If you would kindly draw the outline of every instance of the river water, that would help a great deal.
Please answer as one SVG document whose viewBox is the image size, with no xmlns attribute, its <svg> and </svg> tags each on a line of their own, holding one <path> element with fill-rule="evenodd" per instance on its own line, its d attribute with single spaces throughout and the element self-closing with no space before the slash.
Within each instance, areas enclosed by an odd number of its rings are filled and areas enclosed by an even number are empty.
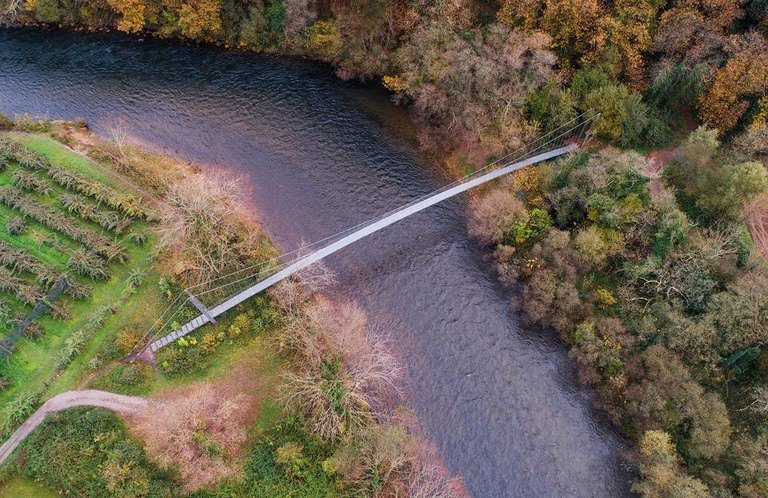
<svg viewBox="0 0 768 498">
<path fill-rule="evenodd" d="M 449 181 L 445 175 L 421 158 L 411 140 L 414 131 L 404 111 L 389 105 L 387 95 L 377 88 L 338 81 L 329 68 L 321 65 L 115 35 L 76 34 L 31 30 L 0 30 L 0 113 L 27 113 L 65 119 L 84 117 L 99 134 L 118 127 L 145 144 L 203 164 L 231 170 L 245 177 L 252 203 L 273 239 L 285 251 L 305 241 L 314 241 L 396 207 Z M 574 367 L 563 347 L 549 334 L 522 329 L 509 307 L 509 295 L 497 284 L 478 247 L 466 235 L 466 199 L 456 199 L 427 210 L 366 239 L 330 258 L 329 265 L 340 275 L 337 293 L 364 306 L 373 325 L 388 332 L 406 367 L 406 400 L 451 472 L 461 475 L 474 497 L 612 497 L 628 495 L 628 477 L 618 457 L 622 443 L 610 427 L 595 414 L 574 380 Z"/>
</svg>

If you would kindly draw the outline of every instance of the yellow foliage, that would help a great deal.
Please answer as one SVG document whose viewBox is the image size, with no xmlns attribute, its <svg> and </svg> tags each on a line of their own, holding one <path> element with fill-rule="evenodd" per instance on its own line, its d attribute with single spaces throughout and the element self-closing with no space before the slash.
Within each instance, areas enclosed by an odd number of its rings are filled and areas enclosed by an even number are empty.
<svg viewBox="0 0 768 498">
<path fill-rule="evenodd" d="M 541 21 L 541 26 L 552 38 L 555 46 L 567 50 L 573 51 L 582 55 L 594 52 L 596 36 L 600 35 L 599 21 L 603 13 L 603 5 L 597 0 L 546 0 L 544 11 Z"/>
<path fill-rule="evenodd" d="M 538 168 L 525 168 L 515 172 L 513 175 L 513 180 L 514 188 L 525 193 L 527 198 L 534 198 L 540 194 L 541 180 Z"/>
<path fill-rule="evenodd" d="M 218 341 L 218 334 L 214 331 L 208 331 L 203 335 L 201 342 L 201 347 L 203 351 L 208 352 L 212 351 L 216 348 Z"/>
<path fill-rule="evenodd" d="M 328 59 L 332 59 L 341 51 L 343 44 L 342 36 L 335 20 L 329 19 L 315 22 L 309 29 L 309 44 L 311 49 Z"/>
<path fill-rule="evenodd" d="M 222 28 L 221 18 L 220 14 L 221 4 L 220 0 L 195 0 L 189 3 L 184 3 L 181 7 L 178 13 L 178 25 L 183 36 L 193 39 L 201 39 L 208 35 L 215 35 L 221 32 Z"/>
<path fill-rule="evenodd" d="M 594 293 L 595 299 L 598 304 L 605 307 L 614 305 L 618 302 L 616 298 L 611 291 L 605 288 L 597 288 Z"/>
<path fill-rule="evenodd" d="M 749 102 L 743 96 L 750 95 L 765 95 L 768 90 L 768 44 L 758 33 L 752 33 L 735 41 L 734 55 L 730 58 L 726 64 L 715 73 L 714 81 L 710 89 L 701 100 L 700 107 L 701 117 L 706 123 L 722 132 L 728 132 L 736 126 L 749 107 Z"/>
<path fill-rule="evenodd" d="M 497 20 L 501 23 L 511 27 L 521 26 L 525 29 L 534 29 L 540 17 L 544 2 L 541 0 L 506 0 L 496 14 Z"/>
<path fill-rule="evenodd" d="M 119 13 L 121 14 L 121 18 L 118 22 L 117 26 L 118 30 L 131 33 L 140 31 L 144 28 L 146 7 L 142 0 L 108 0 L 109 5 Z"/>
<path fill-rule="evenodd" d="M 756 127 L 768 126 L 768 95 L 759 100 L 759 109 L 752 122 L 751 127 Z"/>
<path fill-rule="evenodd" d="M 398 76 L 391 76 L 385 75 L 382 79 L 383 85 L 389 90 L 396 93 L 400 93 L 406 90 L 406 84 L 402 77 Z"/>
<path fill-rule="evenodd" d="M 118 331 L 115 341 L 116 345 L 121 352 L 126 353 L 134 348 L 135 345 L 140 341 L 141 337 L 140 333 L 136 330 L 132 328 L 125 328 Z"/>
</svg>

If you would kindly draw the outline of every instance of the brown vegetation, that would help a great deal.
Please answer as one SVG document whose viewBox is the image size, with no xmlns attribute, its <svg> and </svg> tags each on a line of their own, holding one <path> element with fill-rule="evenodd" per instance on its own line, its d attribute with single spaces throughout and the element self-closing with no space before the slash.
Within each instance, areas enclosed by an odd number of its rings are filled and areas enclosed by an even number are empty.
<svg viewBox="0 0 768 498">
<path fill-rule="evenodd" d="M 243 445 L 247 438 L 247 431 L 255 422 L 263 388 L 254 373 L 254 365 L 240 364 L 234 366 L 226 378 L 210 382 L 197 383 L 154 396 L 148 409 L 130 417 L 132 430 L 143 439 L 150 457 L 165 468 L 177 468 L 187 492 L 210 486 L 222 480 L 240 475 L 243 464 Z"/>
</svg>

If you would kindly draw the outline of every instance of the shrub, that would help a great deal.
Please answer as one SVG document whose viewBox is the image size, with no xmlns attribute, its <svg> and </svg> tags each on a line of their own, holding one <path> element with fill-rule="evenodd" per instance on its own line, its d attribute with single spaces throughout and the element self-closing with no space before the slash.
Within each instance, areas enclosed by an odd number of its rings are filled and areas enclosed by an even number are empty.
<svg viewBox="0 0 768 498">
<path fill-rule="evenodd" d="M 13 398 L 6 406 L 3 424 L 5 430 L 13 428 L 24 422 L 33 412 L 39 403 L 40 397 L 38 393 L 30 391 L 22 391 Z"/>
<path fill-rule="evenodd" d="M 34 5 L 34 14 L 37 21 L 50 24 L 58 22 L 61 18 L 61 12 L 59 8 L 57 0 L 35 0 L 32 5 Z"/>
<path fill-rule="evenodd" d="M 77 356 L 82 348 L 87 343 L 87 338 L 85 334 L 82 330 L 78 330 L 65 340 L 64 345 L 57 361 L 56 368 L 64 368 Z"/>
<path fill-rule="evenodd" d="M 68 261 L 67 266 L 79 274 L 86 276 L 94 280 L 105 280 L 109 278 L 110 274 L 104 262 L 97 256 L 82 248 L 72 252 Z"/>
<path fill-rule="evenodd" d="M 594 66 L 586 66 L 576 71 L 572 79 L 570 87 L 575 98 L 578 103 L 584 104 L 585 100 L 589 94 L 598 89 L 612 85 L 612 79 L 602 68 Z M 582 105 L 587 109 L 589 106 Z"/>
<path fill-rule="evenodd" d="M 4 114 L 0 113 L 0 130 L 9 130 L 13 129 L 14 125 L 14 122 Z"/>
<path fill-rule="evenodd" d="M 585 108 L 591 109 L 600 113 L 600 117 L 594 122 L 593 129 L 596 135 L 601 138 L 614 142 L 619 140 L 622 136 L 628 117 L 628 102 L 630 95 L 627 89 L 622 85 L 610 85 L 603 86 L 591 91 L 586 97 L 584 103 Z"/>
<path fill-rule="evenodd" d="M 7 232 L 11 235 L 20 235 L 25 231 L 27 227 L 26 223 L 23 218 L 16 216 L 10 217 L 7 222 L 6 227 Z"/>
<path fill-rule="evenodd" d="M 35 192 L 45 196 L 53 194 L 53 190 L 49 182 L 33 173 L 21 170 L 17 170 L 14 174 L 13 179 L 13 184 L 20 189 Z"/>
<path fill-rule="evenodd" d="M 540 123 L 543 130 L 548 132 L 556 129 L 576 117 L 575 101 L 571 95 L 570 91 L 561 89 L 556 83 L 552 82 L 532 94 L 528 103 L 528 114 L 530 120 Z"/>
<path fill-rule="evenodd" d="M 115 345 L 122 354 L 125 354 L 133 350 L 142 338 L 143 334 L 134 328 L 130 327 L 126 327 L 118 331 L 118 332 L 115 338 Z"/>
<path fill-rule="evenodd" d="M 241 22 L 239 37 L 240 44 L 256 50 L 262 50 L 267 44 L 266 35 L 267 21 L 261 8 L 259 5 L 251 7 L 247 15 Z"/>
<path fill-rule="evenodd" d="M 169 473 L 160 472 L 150 464 L 141 446 L 131 438 L 119 416 L 98 408 L 77 408 L 49 415 L 37 430 L 23 442 L 26 459 L 18 468 L 22 474 L 68 496 L 87 496 L 95 498 L 108 498 L 118 496 L 128 498 L 156 497 L 165 498 L 176 496 L 178 487 Z"/>
<path fill-rule="evenodd" d="M 204 368 L 206 364 L 204 356 L 200 348 L 196 347 L 182 347 L 176 345 L 165 348 L 159 363 L 162 371 L 167 375 L 173 377 L 192 373 Z"/>
<path fill-rule="evenodd" d="M 34 219 L 52 230 L 57 231 L 82 244 L 98 254 L 110 260 L 116 259 L 124 262 L 127 256 L 123 248 L 116 242 L 107 237 L 92 230 L 76 225 L 71 219 L 54 208 L 43 205 L 12 188 L 0 188 L 0 202 L 9 207 L 16 209 L 26 216 Z"/>
</svg>

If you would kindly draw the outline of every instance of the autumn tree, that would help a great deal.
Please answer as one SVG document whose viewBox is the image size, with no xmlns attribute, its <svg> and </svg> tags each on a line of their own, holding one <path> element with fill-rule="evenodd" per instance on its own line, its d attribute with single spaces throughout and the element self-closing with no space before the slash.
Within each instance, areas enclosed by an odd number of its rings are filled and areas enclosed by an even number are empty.
<svg viewBox="0 0 768 498">
<path fill-rule="evenodd" d="M 117 24 L 117 29 L 127 32 L 138 32 L 144 29 L 146 6 L 142 0 L 109 0 L 109 5 L 119 13 L 121 17 Z"/>
<path fill-rule="evenodd" d="M 221 9 L 221 0 L 190 0 L 181 3 L 173 12 L 176 17 L 175 24 L 167 28 L 173 31 L 177 31 L 181 36 L 192 39 L 215 39 L 220 35 L 222 30 Z"/>
<path fill-rule="evenodd" d="M 604 6 L 597 0 L 545 0 L 543 13 L 541 19 L 540 27 L 552 37 L 553 45 L 565 60 L 579 62 L 580 58 L 592 53 L 600 42 L 597 38 L 600 32 L 600 20 L 604 13 Z"/>
<path fill-rule="evenodd" d="M 632 486 L 632 490 L 639 493 L 645 498 L 654 498 L 664 496 L 679 498 L 702 498 L 710 496 L 707 486 L 697 479 L 684 474 L 677 461 L 677 453 L 670 434 L 659 430 L 649 430 L 642 435 L 638 447 L 641 458 L 639 468 L 642 478 Z"/>
<path fill-rule="evenodd" d="M 654 46 L 669 59 L 677 63 L 684 62 L 690 67 L 703 62 L 717 67 L 722 59 L 721 51 L 727 41 L 726 36 L 731 25 L 743 14 L 740 0 L 678 0 L 661 16 L 659 27 L 654 37 Z"/>
<path fill-rule="evenodd" d="M 690 372 L 674 354 L 659 346 L 654 346 L 645 351 L 640 358 L 642 369 L 637 372 L 641 376 L 627 389 L 628 411 L 644 431 L 660 427 L 679 438 L 682 449 L 691 457 L 711 460 L 716 459 L 725 452 L 729 444 L 731 432 L 731 425 L 725 405 L 716 394 L 705 391 L 692 377 Z"/>
<path fill-rule="evenodd" d="M 402 48 L 399 57 L 407 95 L 413 99 L 416 111 L 428 121 L 438 125 L 444 135 L 479 142 L 484 148 L 484 153 L 518 147 L 527 135 L 524 118 L 529 94 L 552 78 L 555 56 L 549 49 L 549 38 L 542 34 L 526 34 L 497 24 L 490 26 L 485 38 L 478 35 L 464 36 L 443 25 L 433 23 L 416 33 L 409 44 Z"/>
<path fill-rule="evenodd" d="M 768 43 L 763 36 L 755 32 L 734 37 L 729 45 L 730 57 L 724 66 L 715 73 L 712 86 L 702 99 L 700 105 L 701 118 L 711 126 L 723 132 L 731 131 L 740 121 L 750 106 L 749 97 L 755 95 L 765 95 L 768 90 Z"/>
</svg>

